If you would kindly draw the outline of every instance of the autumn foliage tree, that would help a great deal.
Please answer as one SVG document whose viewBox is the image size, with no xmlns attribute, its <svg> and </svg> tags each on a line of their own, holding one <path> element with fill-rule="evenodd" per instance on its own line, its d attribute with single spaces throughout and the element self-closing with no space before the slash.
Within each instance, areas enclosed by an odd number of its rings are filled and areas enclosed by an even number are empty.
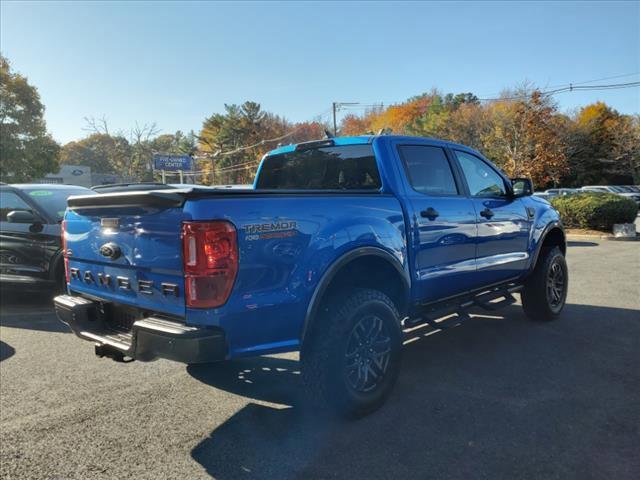
<svg viewBox="0 0 640 480">
<path fill-rule="evenodd" d="M 371 128 L 371 115 L 360 116 L 352 113 L 349 113 L 343 117 L 341 122 L 340 133 L 345 136 L 354 136 L 366 134 L 372 134 Z"/>
<path fill-rule="evenodd" d="M 535 185 L 544 186 L 551 184 L 557 185 L 567 170 L 567 161 L 564 146 L 558 133 L 555 119 L 556 107 L 548 97 L 543 97 L 539 91 L 533 91 L 530 95 L 514 101 L 502 101 L 493 103 L 487 107 L 487 118 L 491 127 L 482 139 L 482 144 L 488 156 L 494 159 L 511 177 L 531 177 Z"/>
<path fill-rule="evenodd" d="M 569 181 L 574 184 L 595 184 L 640 183 L 640 123 L 637 116 L 630 116 L 622 115 L 602 102 L 596 102 L 579 110 L 571 123 L 568 124 L 567 143 L 571 149 Z"/>
</svg>

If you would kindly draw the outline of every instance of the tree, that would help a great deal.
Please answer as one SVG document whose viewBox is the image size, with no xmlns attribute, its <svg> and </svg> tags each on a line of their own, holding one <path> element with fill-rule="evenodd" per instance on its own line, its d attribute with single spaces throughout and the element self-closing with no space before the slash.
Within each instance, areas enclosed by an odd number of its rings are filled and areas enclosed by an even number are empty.
<svg viewBox="0 0 640 480">
<path fill-rule="evenodd" d="M 12 72 L 8 60 L 0 54 L 0 178 L 4 181 L 29 181 L 58 170 L 58 156 L 59 146 L 46 131 L 46 125 L 43 117 L 44 109 L 36 88 L 30 85 L 25 77 L 17 73 Z"/>
<path fill-rule="evenodd" d="M 94 133 L 81 140 L 69 142 L 62 147 L 60 154 L 60 163 L 63 164 L 88 166 L 96 173 L 109 173 L 128 174 L 127 168 L 131 154 L 131 146 L 126 138 L 122 136 L 112 136 L 106 133 Z"/>
<path fill-rule="evenodd" d="M 187 154 L 191 154 L 197 146 L 197 141 L 194 132 L 190 132 L 185 135 L 182 131 L 177 131 L 173 134 L 162 134 L 149 141 L 149 147 L 153 153 Z"/>
<path fill-rule="evenodd" d="M 357 135 L 361 135 L 366 133 L 370 133 L 371 118 L 364 116 L 359 116 L 351 113 L 343 116 L 340 126 L 340 133 L 345 136 Z"/>
<path fill-rule="evenodd" d="M 631 183 L 638 180 L 640 172 L 639 160 L 640 152 L 639 129 L 637 117 L 621 115 L 616 111 L 602 102 L 596 102 L 579 110 L 569 127 L 566 141 L 568 145 L 571 174 L 567 180 L 575 184 L 606 184 Z"/>
<path fill-rule="evenodd" d="M 372 118 L 371 126 L 373 131 L 376 132 L 382 129 L 390 129 L 395 134 L 407 134 L 408 130 L 412 130 L 412 125 L 418 117 L 424 116 L 433 102 L 434 94 L 425 94 L 420 96 L 408 100 L 408 101 L 398 105 L 392 105 Z"/>
<path fill-rule="evenodd" d="M 618 120 L 618 126 L 613 130 L 612 139 L 612 153 L 616 163 L 616 167 L 615 171 L 619 175 L 632 180 L 631 182 L 623 181 L 623 183 L 627 183 L 640 184 L 640 115 L 637 114 L 632 116 L 628 115 L 620 116 Z"/>
<path fill-rule="evenodd" d="M 484 149 L 483 139 L 488 133 L 490 129 L 490 124 L 488 120 L 487 110 L 478 103 L 465 103 L 459 105 L 456 109 L 452 111 L 448 118 L 448 122 L 444 126 L 444 130 L 442 134 L 442 138 L 480 150 Z"/>
<path fill-rule="evenodd" d="M 522 99 L 514 100 L 506 99 L 494 103 L 488 106 L 488 119 L 491 126 L 488 132 L 482 138 L 484 152 L 506 171 L 512 177 L 524 176 L 532 178 L 536 185 L 545 186 L 551 183 L 557 186 L 567 170 L 567 162 L 565 148 L 555 120 L 556 108 L 549 97 L 545 97 L 535 90 L 531 94 L 521 92 L 516 96 Z"/>
<path fill-rule="evenodd" d="M 112 138 L 114 144 L 117 148 L 107 153 L 107 161 L 112 165 L 113 169 L 131 179 L 144 180 L 152 180 L 152 158 L 153 152 L 149 142 L 159 133 L 156 123 L 140 125 L 136 122 L 134 126 L 128 132 L 118 131 L 115 135 L 111 135 L 106 117 L 97 119 L 93 117 L 84 117 L 87 125 L 85 129 L 95 135 L 101 135 L 105 138 Z"/>
<path fill-rule="evenodd" d="M 199 153 L 207 158 L 199 162 L 200 167 L 207 173 L 206 181 L 217 184 L 238 183 L 250 183 L 253 179 L 258 163 L 264 154 L 281 143 L 301 142 L 309 140 L 322 138 L 324 126 L 317 122 L 305 122 L 298 124 L 293 124 L 281 117 L 262 110 L 260 104 L 248 101 L 240 105 L 225 105 L 225 113 L 215 113 L 204 121 L 202 129 L 197 137 Z"/>
</svg>

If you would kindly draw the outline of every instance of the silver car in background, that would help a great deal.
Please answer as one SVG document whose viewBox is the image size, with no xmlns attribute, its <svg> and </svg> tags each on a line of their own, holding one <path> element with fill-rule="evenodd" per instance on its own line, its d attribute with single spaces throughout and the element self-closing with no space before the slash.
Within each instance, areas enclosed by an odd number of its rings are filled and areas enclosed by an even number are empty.
<svg viewBox="0 0 640 480">
<path fill-rule="evenodd" d="M 626 186 L 598 185 L 594 185 L 590 186 L 584 186 L 579 190 L 587 192 L 613 193 L 634 200 L 640 207 L 640 193 L 634 192 L 632 188 Z"/>
</svg>

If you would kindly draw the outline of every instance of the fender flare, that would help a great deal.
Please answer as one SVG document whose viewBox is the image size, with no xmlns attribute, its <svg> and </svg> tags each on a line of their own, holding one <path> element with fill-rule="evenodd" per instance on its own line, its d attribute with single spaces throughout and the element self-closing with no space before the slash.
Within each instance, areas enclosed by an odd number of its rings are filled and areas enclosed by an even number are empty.
<svg viewBox="0 0 640 480">
<path fill-rule="evenodd" d="M 359 247 L 345 253 L 336 260 L 327 268 L 322 277 L 316 286 L 314 291 L 308 304 L 303 325 L 300 344 L 304 343 L 310 325 L 315 317 L 323 297 L 333 279 L 343 266 L 356 259 L 365 256 L 376 256 L 381 258 L 388 262 L 397 271 L 401 278 L 403 283 L 407 305 L 408 307 L 409 301 L 410 289 L 411 283 L 409 274 L 403 267 L 396 257 L 382 248 L 369 246 L 367 247 Z"/>
<path fill-rule="evenodd" d="M 558 229 L 562 234 L 565 245 L 566 247 L 566 235 L 562 223 L 558 220 L 556 220 L 551 222 L 546 226 L 541 235 L 535 250 L 530 266 L 530 272 L 534 269 L 536 264 L 543 245 L 544 241 L 549 233 L 554 229 Z"/>
</svg>

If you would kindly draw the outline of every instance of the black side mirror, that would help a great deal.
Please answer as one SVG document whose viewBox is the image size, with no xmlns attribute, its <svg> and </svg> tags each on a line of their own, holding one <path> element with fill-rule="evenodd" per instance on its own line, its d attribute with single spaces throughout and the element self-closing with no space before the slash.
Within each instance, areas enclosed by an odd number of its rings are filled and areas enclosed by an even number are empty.
<svg viewBox="0 0 640 480">
<path fill-rule="evenodd" d="M 36 222 L 36 218 L 33 213 L 25 210 L 14 210 L 7 213 L 6 218 L 7 218 L 7 222 L 12 223 L 32 224 Z"/>
<path fill-rule="evenodd" d="M 532 195 L 534 190 L 532 180 L 528 178 L 515 178 L 511 180 L 512 184 L 512 190 L 514 198 L 519 198 Z"/>
</svg>

